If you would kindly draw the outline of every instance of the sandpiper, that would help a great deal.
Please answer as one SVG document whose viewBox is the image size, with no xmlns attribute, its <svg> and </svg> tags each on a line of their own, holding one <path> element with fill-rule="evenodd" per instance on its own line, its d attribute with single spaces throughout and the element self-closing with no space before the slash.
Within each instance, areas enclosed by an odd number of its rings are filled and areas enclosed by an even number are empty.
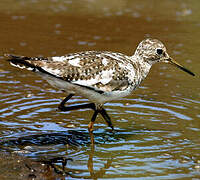
<svg viewBox="0 0 200 180">
<path fill-rule="evenodd" d="M 111 120 L 103 106 L 104 103 L 124 97 L 132 93 L 132 91 L 136 89 L 145 78 L 149 72 L 152 65 L 158 62 L 163 62 L 172 64 L 193 76 L 194 74 L 171 58 L 166 51 L 166 48 L 160 40 L 148 38 L 140 42 L 133 56 L 128 56 L 121 53 L 102 51 L 88 51 L 68 54 L 63 56 L 49 57 L 45 58 L 41 57 L 35 57 L 17 56 L 9 54 L 5 54 L 12 65 L 36 72 L 49 82 L 52 86 L 57 88 L 66 92 L 66 97 L 60 104 L 58 108 L 63 111 L 67 111 L 85 108 L 90 108 L 94 110 L 94 113 L 88 126 L 89 133 L 93 131 L 93 124 L 99 112 L 110 127 L 114 130 Z M 70 106 L 65 106 L 65 104 L 73 95 L 79 95 L 88 99 L 92 103 Z"/>
</svg>

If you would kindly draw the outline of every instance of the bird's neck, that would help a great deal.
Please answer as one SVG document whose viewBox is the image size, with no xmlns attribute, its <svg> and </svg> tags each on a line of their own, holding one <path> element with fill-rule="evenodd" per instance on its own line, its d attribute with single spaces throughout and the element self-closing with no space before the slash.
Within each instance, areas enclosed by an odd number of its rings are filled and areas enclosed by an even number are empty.
<svg viewBox="0 0 200 180">
<path fill-rule="evenodd" d="M 146 62 L 143 62 L 139 61 L 141 69 L 143 69 L 141 71 L 145 77 L 147 76 L 152 66 L 153 65 Z"/>
<path fill-rule="evenodd" d="M 132 57 L 135 63 L 137 63 L 139 68 L 138 70 L 143 74 L 140 75 L 144 75 L 146 78 L 146 76 L 149 72 L 152 65 L 153 64 L 148 63 L 148 62 L 143 60 L 138 56 L 133 55 Z"/>
<path fill-rule="evenodd" d="M 135 64 L 137 68 L 136 67 L 137 72 L 137 76 L 138 76 L 139 83 L 145 79 L 145 78 L 148 74 L 151 68 L 152 64 L 147 63 L 149 62 L 143 61 L 137 56 L 132 55 L 134 56 L 132 56 L 133 62 Z"/>
</svg>

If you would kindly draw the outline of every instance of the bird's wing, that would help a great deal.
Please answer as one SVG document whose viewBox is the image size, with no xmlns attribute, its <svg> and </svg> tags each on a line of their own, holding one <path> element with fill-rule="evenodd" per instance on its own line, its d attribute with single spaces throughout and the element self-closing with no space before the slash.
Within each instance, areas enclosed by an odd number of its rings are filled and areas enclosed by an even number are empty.
<svg viewBox="0 0 200 180">
<path fill-rule="evenodd" d="M 103 52 L 91 51 L 82 52 L 78 53 L 68 54 L 64 56 L 57 57 L 41 58 L 30 58 L 22 56 L 21 57 L 9 55 L 9 59 L 12 64 L 19 66 L 31 69 L 35 71 L 39 71 L 51 75 L 55 77 L 71 83 L 90 88 L 92 88 L 98 91 L 109 91 L 107 92 L 118 90 L 122 90 L 127 88 L 129 84 L 128 77 L 130 70 L 131 66 L 129 60 L 129 56 L 124 57 L 125 55 L 119 53 Z"/>
</svg>

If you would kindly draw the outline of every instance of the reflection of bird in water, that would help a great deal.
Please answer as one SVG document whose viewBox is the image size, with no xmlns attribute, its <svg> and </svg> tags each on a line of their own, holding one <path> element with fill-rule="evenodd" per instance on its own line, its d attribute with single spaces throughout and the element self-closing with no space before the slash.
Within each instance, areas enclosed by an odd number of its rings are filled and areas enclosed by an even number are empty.
<svg viewBox="0 0 200 180">
<path fill-rule="evenodd" d="M 142 41 L 138 46 L 133 56 L 129 56 L 119 53 L 109 52 L 105 51 L 101 52 L 97 51 L 90 51 L 68 54 L 64 56 L 50 57 L 45 58 L 39 57 L 32 57 L 18 56 L 7 54 L 5 54 L 11 64 L 20 68 L 24 68 L 38 73 L 53 86 L 65 91 L 68 95 L 61 103 L 59 106 L 59 110 L 67 111 L 85 108 L 90 108 L 94 110 L 94 113 L 88 126 L 89 131 L 93 132 L 93 124 L 99 112 L 102 115 L 109 127 L 113 128 L 111 120 L 103 106 L 106 102 L 124 97 L 132 93 L 133 90 L 144 80 L 153 64 L 157 62 L 163 62 L 171 64 L 194 76 L 194 74 L 179 64 L 169 56 L 163 43 L 156 39 L 151 39 L 149 38 Z M 64 106 L 65 104 L 73 95 L 79 95 L 89 99 L 92 103 L 74 106 Z"/>
</svg>

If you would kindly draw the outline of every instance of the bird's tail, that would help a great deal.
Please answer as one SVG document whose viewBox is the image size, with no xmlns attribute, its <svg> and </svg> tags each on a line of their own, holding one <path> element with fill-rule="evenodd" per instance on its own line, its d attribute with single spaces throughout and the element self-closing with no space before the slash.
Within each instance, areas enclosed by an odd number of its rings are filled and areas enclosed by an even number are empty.
<svg viewBox="0 0 200 180">
<path fill-rule="evenodd" d="M 23 69 L 32 70 L 30 71 L 35 71 L 37 67 L 35 65 L 33 62 L 30 61 L 34 59 L 33 58 L 24 56 L 18 56 L 10 54 L 4 54 L 4 55 L 10 63 L 13 66 Z"/>
</svg>

